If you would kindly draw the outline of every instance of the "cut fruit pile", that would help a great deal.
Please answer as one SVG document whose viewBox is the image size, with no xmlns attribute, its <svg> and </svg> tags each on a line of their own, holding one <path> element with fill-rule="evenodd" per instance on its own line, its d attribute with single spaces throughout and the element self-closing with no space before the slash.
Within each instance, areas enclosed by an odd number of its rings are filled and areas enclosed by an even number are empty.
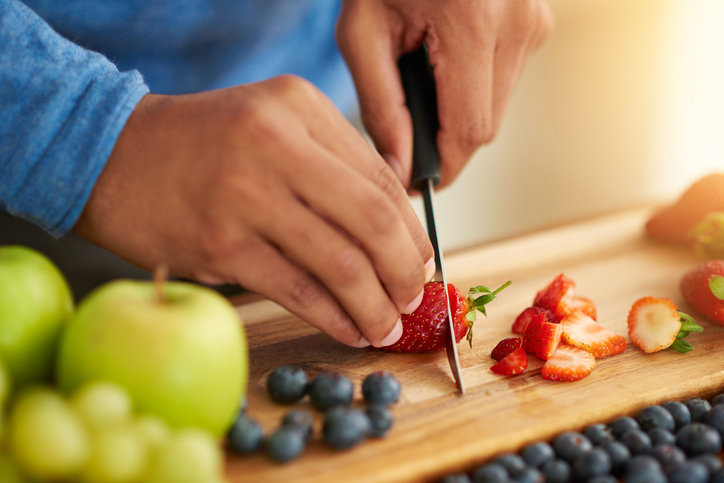
<svg viewBox="0 0 724 483">
<path fill-rule="evenodd" d="M 525 309 L 516 319 L 512 327 L 512 331 L 523 336 L 522 338 L 505 339 L 496 346 L 491 355 L 498 362 L 490 368 L 495 374 L 506 375 L 521 374 L 528 366 L 527 354 L 546 361 L 540 373 L 544 379 L 560 381 L 575 381 L 586 377 L 595 367 L 596 359 L 608 357 L 622 353 L 626 347 L 625 339 L 598 324 L 595 320 L 597 315 L 596 307 L 590 299 L 575 295 L 575 282 L 561 273 L 546 287 L 537 293 L 532 306 Z"/>
</svg>

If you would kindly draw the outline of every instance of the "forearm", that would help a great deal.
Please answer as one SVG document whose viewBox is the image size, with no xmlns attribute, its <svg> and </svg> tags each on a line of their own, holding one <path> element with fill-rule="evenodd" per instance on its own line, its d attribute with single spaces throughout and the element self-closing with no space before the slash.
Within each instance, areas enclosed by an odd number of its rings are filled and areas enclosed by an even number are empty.
<svg viewBox="0 0 724 483">
<path fill-rule="evenodd" d="M 13 214 L 30 220 L 56 236 L 71 230 L 80 215 L 98 176 L 103 168 L 126 121 L 135 106 L 148 90 L 138 72 L 120 73 L 113 64 L 99 54 L 88 51 L 61 37 L 27 7 L 16 0 L 0 0 L 0 140 L 0 208 Z"/>
</svg>

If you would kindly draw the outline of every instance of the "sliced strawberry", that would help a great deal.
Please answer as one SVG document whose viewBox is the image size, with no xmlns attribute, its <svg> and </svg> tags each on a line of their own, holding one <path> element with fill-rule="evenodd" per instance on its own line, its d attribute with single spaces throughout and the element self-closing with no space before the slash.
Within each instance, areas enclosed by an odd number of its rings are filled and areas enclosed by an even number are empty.
<svg viewBox="0 0 724 483">
<path fill-rule="evenodd" d="M 566 344 L 560 344 L 543 366 L 541 370 L 541 376 L 545 379 L 559 381 L 577 381 L 589 375 L 595 366 L 596 361 L 593 355 L 586 351 Z"/>
<path fill-rule="evenodd" d="M 556 317 L 556 321 L 560 321 L 570 313 L 570 308 L 574 301 L 575 282 L 561 273 L 545 288 L 536 295 L 533 305 L 550 310 Z"/>
<path fill-rule="evenodd" d="M 521 373 L 528 367 L 528 360 L 526 352 L 520 347 L 511 352 L 498 362 L 491 367 L 491 371 L 500 375 L 513 375 Z"/>
<path fill-rule="evenodd" d="M 546 322 L 547 317 L 544 311 L 535 315 L 527 326 L 523 341 L 523 349 L 527 352 L 543 360 L 547 360 L 557 347 L 560 341 L 562 330 L 560 324 Z"/>
<path fill-rule="evenodd" d="M 494 360 L 499 361 L 506 357 L 509 354 L 520 347 L 521 347 L 521 338 L 508 338 L 500 341 L 492 351 L 491 356 Z"/>
<path fill-rule="evenodd" d="M 669 298 L 643 297 L 634 303 L 628 315 L 628 323 L 629 337 L 635 346 L 647 353 L 653 353 L 671 346 L 674 342 L 681 328 L 681 316 L 675 304 Z"/>
<path fill-rule="evenodd" d="M 696 268 L 685 275 L 681 282 L 681 290 L 687 301 L 693 306 L 695 310 L 709 319 L 710 321 L 719 325 L 724 325 L 724 300 L 716 296 L 714 288 L 717 282 L 724 274 L 724 260 L 715 260 L 700 265 Z"/>
<path fill-rule="evenodd" d="M 561 325 L 563 329 L 562 340 L 566 343 L 584 350 L 592 354 L 597 359 L 608 357 L 622 353 L 626 347 L 626 342 L 624 337 L 620 336 L 596 323 L 592 318 L 578 311 L 576 311 L 561 321 Z"/>
<path fill-rule="evenodd" d="M 592 319 L 595 320 L 597 319 L 597 310 L 594 303 L 589 299 L 585 297 L 581 296 L 574 296 L 570 304 L 566 305 L 566 303 L 562 301 L 565 306 L 563 310 L 570 314 L 578 310 Z"/>
</svg>

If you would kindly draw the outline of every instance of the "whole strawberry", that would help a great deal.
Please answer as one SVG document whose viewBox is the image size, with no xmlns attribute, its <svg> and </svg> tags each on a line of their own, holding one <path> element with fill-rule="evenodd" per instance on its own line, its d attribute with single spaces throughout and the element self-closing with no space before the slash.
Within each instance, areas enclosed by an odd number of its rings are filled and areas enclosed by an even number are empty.
<svg viewBox="0 0 724 483">
<path fill-rule="evenodd" d="M 724 325 L 724 260 L 714 260 L 702 264 L 685 275 L 681 282 L 681 290 L 687 301 L 693 306 L 695 310 L 709 319 L 710 321 L 719 325 Z"/>
<path fill-rule="evenodd" d="M 433 352 L 445 350 L 447 301 L 442 282 L 428 282 L 424 288 L 423 300 L 418 308 L 411 314 L 403 314 L 401 318 L 403 329 L 403 334 L 395 344 L 381 349 L 393 352 Z M 472 326 L 475 319 L 475 311 L 479 310 L 485 314 L 485 305 L 495 299 L 497 294 L 511 283 L 508 282 L 494 291 L 482 286 L 472 288 L 468 298 L 454 284 L 448 284 L 448 289 L 450 296 L 450 308 L 452 317 L 456 344 L 467 334 L 471 342 Z"/>
</svg>

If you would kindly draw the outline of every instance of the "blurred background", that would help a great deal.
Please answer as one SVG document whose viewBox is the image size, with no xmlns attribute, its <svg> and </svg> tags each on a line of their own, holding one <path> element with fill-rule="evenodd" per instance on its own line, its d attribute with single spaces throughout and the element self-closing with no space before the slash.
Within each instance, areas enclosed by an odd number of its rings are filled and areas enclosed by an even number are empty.
<svg viewBox="0 0 724 483">
<path fill-rule="evenodd" d="M 556 15 L 556 30 L 527 65 L 495 142 L 481 149 L 457 181 L 436 196 L 437 223 L 443 250 L 454 250 L 631 207 L 674 201 L 697 178 L 715 171 L 724 172 L 724 31 L 724 1 L 714 0 L 548 0 Z M 413 201 L 419 216 L 424 219 L 420 198 Z"/>
</svg>

